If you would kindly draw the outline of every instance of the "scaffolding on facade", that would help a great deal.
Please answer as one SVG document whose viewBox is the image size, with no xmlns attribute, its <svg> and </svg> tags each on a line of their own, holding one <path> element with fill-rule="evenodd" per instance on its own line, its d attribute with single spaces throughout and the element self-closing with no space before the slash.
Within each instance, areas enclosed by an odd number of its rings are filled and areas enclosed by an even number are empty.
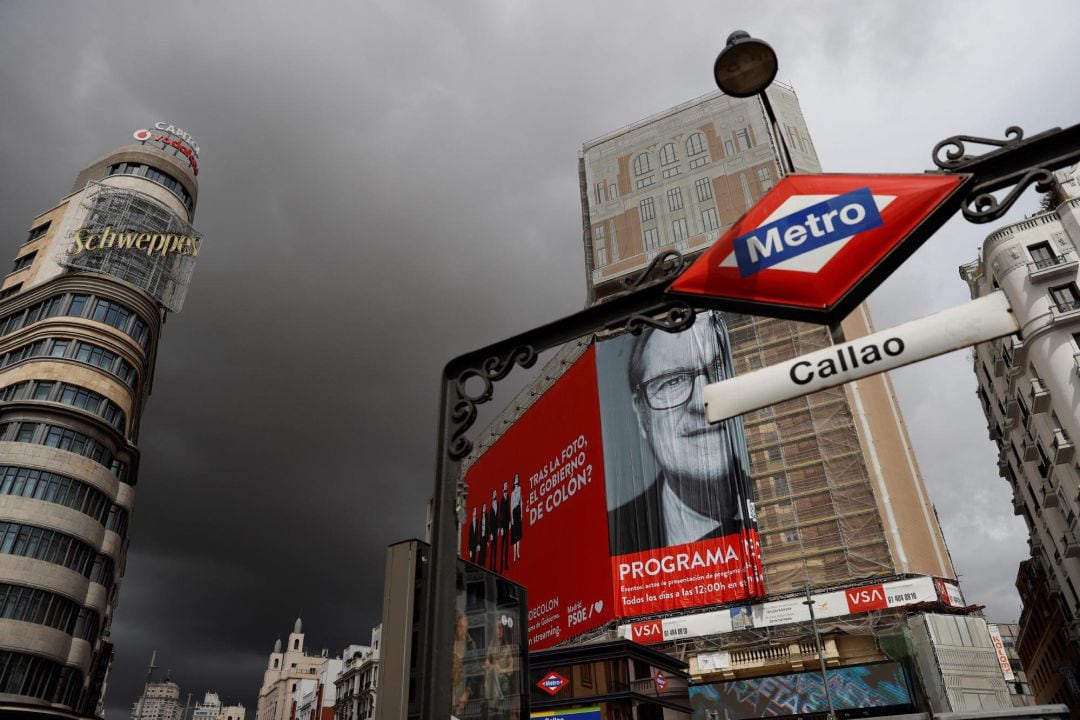
<svg viewBox="0 0 1080 720">
<path fill-rule="evenodd" d="M 767 590 L 771 595 L 799 590 L 808 582 L 815 587 L 835 586 L 856 579 L 890 575 L 895 572 L 853 417 L 842 386 L 777 404 L 745 415 L 744 420 L 756 501 Z M 827 347 L 832 343 L 826 327 L 754 316 L 728 315 L 728 323 L 738 375 Z"/>
<path fill-rule="evenodd" d="M 195 255 L 178 252 L 149 252 L 144 246 L 138 249 L 115 242 L 111 247 L 100 247 L 76 254 L 60 253 L 57 259 L 60 264 L 71 269 L 105 274 L 128 282 L 146 291 L 167 309 L 178 313 L 182 308 L 195 266 Z M 84 218 L 69 229 L 69 236 L 73 241 L 77 230 L 100 234 L 107 229 L 115 233 L 184 236 L 198 241 L 202 238 L 193 227 L 161 203 L 145 193 L 91 181 L 81 203 Z"/>
</svg>

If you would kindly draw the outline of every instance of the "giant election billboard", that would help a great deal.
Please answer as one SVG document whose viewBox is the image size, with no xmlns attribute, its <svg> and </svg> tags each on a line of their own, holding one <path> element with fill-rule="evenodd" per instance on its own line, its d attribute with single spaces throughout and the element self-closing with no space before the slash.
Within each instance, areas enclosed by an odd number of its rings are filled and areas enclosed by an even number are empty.
<svg viewBox="0 0 1080 720">
<path fill-rule="evenodd" d="M 702 313 L 690 329 L 676 334 L 650 330 L 596 342 L 471 467 L 466 477 L 469 489 L 460 555 L 528 587 L 530 647 L 538 650 L 601 625 L 615 617 L 630 617 L 764 596 L 761 558 L 743 427 L 739 418 L 712 425 L 705 421 L 701 387 L 734 374 L 726 323 L 721 313 Z"/>
</svg>

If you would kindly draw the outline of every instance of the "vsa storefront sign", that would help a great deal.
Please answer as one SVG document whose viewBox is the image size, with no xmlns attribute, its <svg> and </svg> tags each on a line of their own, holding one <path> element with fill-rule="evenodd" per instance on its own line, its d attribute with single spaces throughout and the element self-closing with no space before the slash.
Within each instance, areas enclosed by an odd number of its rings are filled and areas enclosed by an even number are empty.
<svg viewBox="0 0 1080 720">
<path fill-rule="evenodd" d="M 74 235 L 74 242 L 67 252 L 67 256 L 76 256 L 86 252 L 111 249 L 129 249 L 145 253 L 152 256 L 156 253 L 163 256 L 172 252 L 182 256 L 197 256 L 199 252 L 199 245 L 201 238 L 192 235 L 165 233 L 150 233 L 130 231 L 114 231 L 110 225 L 99 231 L 86 227 L 78 229 Z"/>
</svg>

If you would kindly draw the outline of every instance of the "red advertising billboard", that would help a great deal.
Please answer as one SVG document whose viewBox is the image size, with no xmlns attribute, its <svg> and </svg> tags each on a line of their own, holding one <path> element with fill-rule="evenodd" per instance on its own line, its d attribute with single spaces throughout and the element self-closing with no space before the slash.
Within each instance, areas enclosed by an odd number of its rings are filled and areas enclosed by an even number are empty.
<svg viewBox="0 0 1080 720">
<path fill-rule="evenodd" d="M 594 350 L 590 348 L 471 468 L 466 477 L 469 489 L 465 523 L 462 529 L 461 556 L 527 587 L 530 649 L 541 649 L 601 625 L 615 617 L 611 595 L 609 549 L 605 518 L 606 508 L 602 443 Z"/>
<path fill-rule="evenodd" d="M 761 558 L 743 426 L 740 417 L 712 425 L 705 421 L 702 386 L 733 375 L 731 348 L 723 315 L 703 312 L 691 328 L 681 333 L 647 331 L 596 342 L 480 457 L 467 473 L 468 495 L 460 555 L 527 587 L 530 647 L 538 650 L 599 626 L 616 617 L 632 617 L 764 596 Z"/>
<path fill-rule="evenodd" d="M 702 386 L 734 375 L 730 342 L 723 314 L 704 312 L 688 330 L 675 334 L 647 329 L 639 335 L 625 335 L 598 343 L 596 349 L 604 446 L 613 591 L 616 614 L 623 617 L 657 613 L 756 597 L 764 594 L 757 524 L 749 477 L 749 463 L 741 417 L 710 425 L 705 419 Z"/>
</svg>

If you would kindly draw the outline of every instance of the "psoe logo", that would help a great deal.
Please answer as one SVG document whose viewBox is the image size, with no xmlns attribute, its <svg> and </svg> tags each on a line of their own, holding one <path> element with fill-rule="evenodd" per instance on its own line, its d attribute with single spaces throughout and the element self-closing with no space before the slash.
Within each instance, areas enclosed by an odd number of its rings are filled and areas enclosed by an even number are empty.
<svg viewBox="0 0 1080 720">
<path fill-rule="evenodd" d="M 561 689 L 569 683 L 567 679 L 558 673 L 553 671 L 544 676 L 536 685 L 550 695 L 553 696 L 558 693 Z"/>
<path fill-rule="evenodd" d="M 747 277 L 767 268 L 830 244 L 839 242 L 862 232 L 881 226 L 883 222 L 869 187 L 848 192 L 810 205 L 761 226 L 736 238 L 733 242 L 736 260 L 741 277 Z"/>
</svg>

